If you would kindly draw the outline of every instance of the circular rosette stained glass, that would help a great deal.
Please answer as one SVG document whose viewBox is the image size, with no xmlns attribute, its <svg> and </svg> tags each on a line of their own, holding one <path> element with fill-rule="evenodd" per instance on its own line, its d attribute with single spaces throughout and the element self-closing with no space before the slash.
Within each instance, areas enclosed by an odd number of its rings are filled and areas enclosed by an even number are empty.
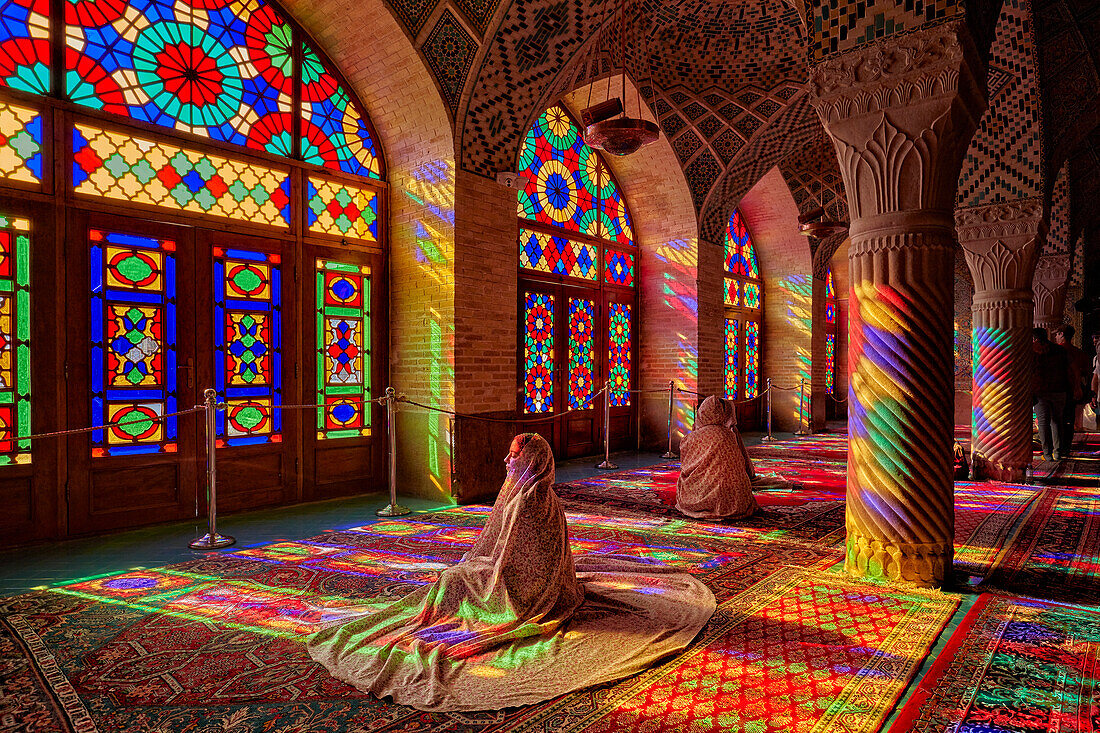
<svg viewBox="0 0 1100 733">
<path fill-rule="evenodd" d="M 575 182 L 572 173 L 563 162 L 551 159 L 544 162 L 540 168 L 537 177 L 538 189 L 545 213 L 556 223 L 563 224 L 572 220 L 577 210 L 578 200 Z"/>
<path fill-rule="evenodd" d="M 563 151 L 571 149 L 577 141 L 579 134 L 579 130 L 573 123 L 564 109 L 559 106 L 554 106 L 547 110 L 539 119 L 539 123 L 548 142 L 559 150 Z"/>
<path fill-rule="evenodd" d="M 128 0 L 68 0 L 65 4 L 65 21 L 67 25 L 96 26 L 105 25 L 116 21 L 122 18 L 129 4 Z M 48 0 L 43 4 L 48 5 Z"/>
<path fill-rule="evenodd" d="M 0 43 L 0 83 L 7 87 L 37 94 L 48 94 L 50 87 L 50 74 L 48 62 L 50 51 L 48 42 L 42 39 L 10 38 Z"/>
<path fill-rule="evenodd" d="M 266 403 L 252 401 L 232 405 L 228 408 L 227 418 L 231 434 L 253 434 L 270 432 L 270 408 Z"/>
<path fill-rule="evenodd" d="M 71 99 L 85 106 L 118 114 L 128 114 L 128 108 L 121 88 L 115 78 L 93 59 L 67 47 L 66 52 L 66 84 Z"/>
<path fill-rule="evenodd" d="M 330 136 L 320 128 L 308 121 L 302 120 L 301 156 L 307 162 L 330 168 L 339 168 L 339 155 Z"/>
<path fill-rule="evenodd" d="M 344 398 L 330 398 L 327 403 L 327 410 L 328 428 L 332 429 L 349 428 L 354 428 L 362 425 L 361 414 L 361 407 L 352 400 Z"/>
<path fill-rule="evenodd" d="M 261 5 L 249 14 L 245 35 L 250 61 L 267 84 L 288 95 L 292 93 L 293 85 L 293 49 L 290 25 L 276 15 L 269 5 Z"/>
<path fill-rule="evenodd" d="M 601 190 L 599 185 L 600 163 L 598 156 L 589 146 L 582 144 L 578 154 L 578 160 L 579 179 L 586 190 L 594 197 L 602 197 Z"/>
<path fill-rule="evenodd" d="M 167 117 L 177 119 L 191 126 L 213 128 L 220 127 L 240 115 L 244 101 L 244 86 L 231 48 L 224 45 L 216 36 L 202 32 L 194 26 L 170 22 L 160 22 L 149 26 L 139 33 L 134 45 L 133 58 L 136 77 L 149 101 Z"/>
<path fill-rule="evenodd" d="M 290 156 L 293 152 L 292 116 L 287 113 L 274 113 L 261 117 L 252 124 L 248 134 L 248 146 L 254 148 L 281 155 Z"/>
<path fill-rule="evenodd" d="M 329 274 L 326 286 L 328 298 L 332 304 L 349 307 L 357 307 L 361 305 L 360 290 L 358 279 L 338 274 Z"/>
</svg>

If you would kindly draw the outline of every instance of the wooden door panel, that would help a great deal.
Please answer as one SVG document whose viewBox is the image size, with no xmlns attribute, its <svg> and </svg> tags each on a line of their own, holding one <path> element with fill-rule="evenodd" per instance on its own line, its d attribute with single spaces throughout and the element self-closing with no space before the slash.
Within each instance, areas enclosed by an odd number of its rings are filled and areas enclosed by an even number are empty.
<svg viewBox="0 0 1100 733">
<path fill-rule="evenodd" d="M 280 452 L 269 452 L 256 455 L 230 457 L 221 455 L 225 451 L 219 450 L 217 467 L 218 483 L 218 511 L 228 513 L 259 507 L 285 503 L 287 492 L 284 486 L 286 476 L 284 455 Z"/>
<path fill-rule="evenodd" d="M 68 295 L 68 428 L 99 425 L 116 418 L 128 424 L 74 436 L 68 440 L 69 494 L 68 533 L 81 534 L 193 517 L 199 483 L 198 460 L 200 414 L 187 414 L 161 421 L 142 420 L 142 416 L 162 415 L 189 408 L 197 403 L 192 369 L 195 346 L 195 289 L 192 282 L 194 239 L 191 228 L 85 212 L 73 212 L 68 223 L 66 249 L 70 265 Z"/>
</svg>

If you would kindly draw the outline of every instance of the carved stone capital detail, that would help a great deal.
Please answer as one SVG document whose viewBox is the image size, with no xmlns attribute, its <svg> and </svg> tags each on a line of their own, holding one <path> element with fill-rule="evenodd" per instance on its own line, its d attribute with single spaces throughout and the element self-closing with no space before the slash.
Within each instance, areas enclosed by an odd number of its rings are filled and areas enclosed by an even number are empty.
<svg viewBox="0 0 1100 733">
<path fill-rule="evenodd" d="M 971 241 L 997 239 L 1028 235 L 1035 237 L 1045 229 L 1043 205 L 1042 200 L 1037 198 L 1027 198 L 978 206 L 956 209 L 955 220 L 960 244 Z"/>
<path fill-rule="evenodd" d="M 1034 279 L 1037 286 L 1041 284 L 1046 288 L 1052 290 L 1065 285 L 1069 274 L 1071 264 L 1070 255 L 1048 255 L 1039 258 L 1036 265 Z"/>
</svg>

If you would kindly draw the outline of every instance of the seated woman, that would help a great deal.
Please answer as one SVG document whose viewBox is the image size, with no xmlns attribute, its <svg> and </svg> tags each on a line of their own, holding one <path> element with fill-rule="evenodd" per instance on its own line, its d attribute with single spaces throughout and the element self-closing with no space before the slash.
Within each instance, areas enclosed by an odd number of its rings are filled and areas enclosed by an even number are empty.
<svg viewBox="0 0 1100 733">
<path fill-rule="evenodd" d="M 364 690 L 422 710 L 444 711 L 497 709 L 542 701 L 570 691 L 632 675 L 688 645 L 716 608 L 713 593 L 684 571 L 632 558 L 603 556 L 572 558 L 563 510 L 553 489 L 554 463 L 550 446 L 537 434 L 524 434 L 513 439 L 507 459 L 507 476 L 481 534 L 459 563 L 442 571 L 437 581 L 370 615 L 317 632 L 308 642 L 309 653 L 336 677 Z"/>
<path fill-rule="evenodd" d="M 703 401 L 696 413 L 694 429 L 680 444 L 681 471 L 677 484 L 676 509 L 687 516 L 702 519 L 740 519 L 751 515 L 760 509 L 753 495 L 750 475 L 751 465 L 739 435 L 731 429 L 735 422 L 734 406 L 727 400 L 710 395 Z"/>
</svg>

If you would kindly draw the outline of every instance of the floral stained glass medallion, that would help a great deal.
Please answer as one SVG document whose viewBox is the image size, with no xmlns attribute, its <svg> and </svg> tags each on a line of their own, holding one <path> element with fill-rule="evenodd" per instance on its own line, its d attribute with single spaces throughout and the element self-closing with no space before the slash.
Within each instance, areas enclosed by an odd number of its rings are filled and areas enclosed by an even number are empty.
<svg viewBox="0 0 1100 733">
<path fill-rule="evenodd" d="M 592 408 L 591 401 L 595 368 L 595 301 L 579 298 L 569 298 L 569 346 L 568 350 L 569 372 L 569 408 L 574 411 Z"/>
<path fill-rule="evenodd" d="M 92 453 L 94 457 L 177 451 L 177 417 L 164 417 L 177 411 L 176 294 L 176 244 L 170 240 L 93 229 L 89 231 L 91 316 L 90 321 L 92 423 L 113 425 L 92 433 Z"/>
<path fill-rule="evenodd" d="M 325 408 L 318 411 L 317 438 L 324 439 L 364 436 L 371 434 L 370 339 L 370 294 L 371 272 L 369 267 L 317 259 L 316 269 L 317 305 L 317 399 Z"/>
<path fill-rule="evenodd" d="M 365 120 L 356 109 L 347 90 L 325 66 L 313 50 L 305 47 L 302 58 L 302 156 L 304 160 L 332 169 L 376 179 L 381 178 L 381 166 L 377 147 Z"/>
<path fill-rule="evenodd" d="M 0 85 L 26 92 L 45 95 L 51 92 L 50 13 L 50 0 L 0 0 Z"/>
<path fill-rule="evenodd" d="M 632 307 L 627 303 L 610 303 L 608 314 L 608 367 L 611 384 L 611 406 L 627 406 L 631 404 L 632 352 Z"/>
<path fill-rule="evenodd" d="M 218 436 L 220 445 L 245 445 L 281 441 L 282 410 L 278 409 L 282 399 L 281 386 L 282 355 L 281 338 L 281 268 L 279 256 L 246 250 L 214 248 L 214 308 L 216 345 L 215 388 L 226 403 L 226 411 L 219 417 Z"/>
<path fill-rule="evenodd" d="M 554 354 L 553 350 L 554 334 L 555 300 L 553 295 L 535 292 L 526 292 L 524 300 L 524 319 L 525 329 L 524 352 L 524 413 L 550 413 L 554 408 Z"/>
</svg>

